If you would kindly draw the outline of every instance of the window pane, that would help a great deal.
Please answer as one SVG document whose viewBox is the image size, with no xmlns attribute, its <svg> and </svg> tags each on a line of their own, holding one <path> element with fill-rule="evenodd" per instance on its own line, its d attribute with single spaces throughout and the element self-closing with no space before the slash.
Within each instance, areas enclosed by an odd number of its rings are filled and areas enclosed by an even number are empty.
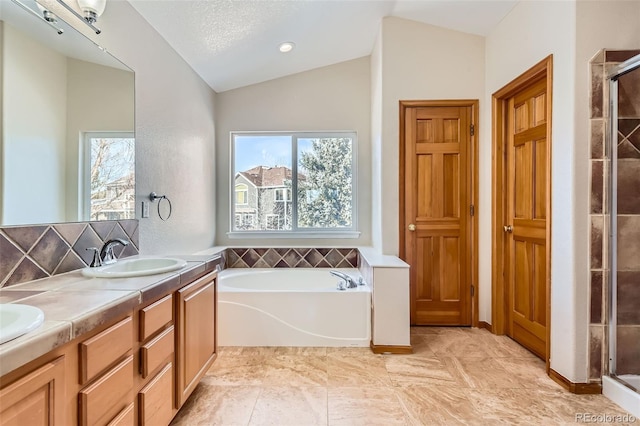
<svg viewBox="0 0 640 426">
<path fill-rule="evenodd" d="M 350 228 L 352 224 L 352 150 L 353 140 L 349 138 L 298 138 L 298 228 Z"/>
<path fill-rule="evenodd" d="M 291 188 L 292 166 L 292 138 L 288 135 L 234 135 L 233 143 L 234 155 L 234 176 L 236 189 L 239 185 L 246 185 L 246 195 L 240 195 L 236 191 L 234 210 L 235 214 L 245 214 L 251 216 L 251 220 L 242 221 L 240 225 L 235 221 L 233 230 L 252 230 L 256 231 L 271 230 L 292 230 L 292 212 L 291 199 L 287 200 L 285 196 L 287 190 Z"/>
<path fill-rule="evenodd" d="M 90 166 L 90 197 L 91 201 L 90 220 L 108 220 L 131 219 L 135 217 L 135 172 L 134 168 L 135 142 L 134 138 L 115 138 L 101 137 L 99 138 L 90 138 L 91 161 Z"/>
</svg>

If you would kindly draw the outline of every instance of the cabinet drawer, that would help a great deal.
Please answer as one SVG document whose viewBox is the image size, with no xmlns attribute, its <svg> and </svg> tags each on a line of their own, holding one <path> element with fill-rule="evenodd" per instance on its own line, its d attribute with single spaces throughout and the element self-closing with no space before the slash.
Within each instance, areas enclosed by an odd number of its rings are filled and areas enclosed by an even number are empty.
<svg viewBox="0 0 640 426">
<path fill-rule="evenodd" d="M 172 296 L 171 294 L 144 308 L 139 311 L 140 319 L 139 341 L 141 342 L 145 340 L 168 323 L 172 321 L 173 317 L 173 311 Z"/>
<path fill-rule="evenodd" d="M 138 395 L 140 425 L 168 425 L 172 419 L 173 413 L 173 364 L 169 363 L 142 389 Z"/>
<path fill-rule="evenodd" d="M 98 374 L 117 361 L 132 348 L 133 338 L 133 323 L 131 317 L 128 317 L 93 337 L 79 344 L 80 350 L 80 384 L 83 384 L 93 379 Z"/>
<path fill-rule="evenodd" d="M 99 378 L 96 382 L 79 392 L 80 413 L 80 421 L 81 425 L 94 425 L 98 423 L 104 424 L 108 419 L 113 417 L 127 406 L 133 386 L 133 379 L 135 373 L 133 369 L 133 356 L 129 355 L 125 360 Z"/>
<path fill-rule="evenodd" d="M 166 358 L 174 352 L 174 327 L 172 326 L 155 338 L 140 348 L 141 372 L 143 378 L 145 378 L 159 367 Z"/>
<path fill-rule="evenodd" d="M 134 426 L 135 422 L 134 404 L 132 403 L 124 409 L 110 422 L 109 422 L 107 426 Z"/>
</svg>

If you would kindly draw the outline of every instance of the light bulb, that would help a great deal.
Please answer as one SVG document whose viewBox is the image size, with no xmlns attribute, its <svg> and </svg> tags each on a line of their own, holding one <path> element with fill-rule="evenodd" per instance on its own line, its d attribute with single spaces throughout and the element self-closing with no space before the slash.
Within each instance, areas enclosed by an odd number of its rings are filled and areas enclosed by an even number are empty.
<svg viewBox="0 0 640 426">
<path fill-rule="evenodd" d="M 285 53 L 287 53 L 291 51 L 295 48 L 295 43 L 291 42 L 284 42 L 279 45 L 279 48 L 280 52 Z"/>
<path fill-rule="evenodd" d="M 56 15 L 55 15 L 40 4 L 36 2 L 36 5 L 42 14 L 44 19 L 48 22 L 55 23 L 57 22 L 57 18 Z"/>
<path fill-rule="evenodd" d="M 86 20 L 90 23 L 96 22 L 97 18 L 102 15 L 105 9 L 106 5 L 106 0 L 77 0 L 79 7 L 83 11 L 85 20 Z"/>
</svg>

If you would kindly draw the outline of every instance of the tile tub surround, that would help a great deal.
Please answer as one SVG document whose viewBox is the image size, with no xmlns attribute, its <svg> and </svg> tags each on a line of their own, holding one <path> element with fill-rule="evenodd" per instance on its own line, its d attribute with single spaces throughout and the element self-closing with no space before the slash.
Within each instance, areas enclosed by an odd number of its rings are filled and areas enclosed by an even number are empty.
<svg viewBox="0 0 640 426">
<path fill-rule="evenodd" d="M 616 272 L 619 284 L 618 305 L 619 338 L 618 347 L 618 367 L 623 369 L 619 374 L 626 372 L 640 373 L 640 355 L 637 337 L 640 331 L 640 322 L 636 314 L 640 298 L 640 282 L 636 278 L 640 272 L 640 233 L 637 229 L 640 221 L 640 95 L 637 91 L 640 86 L 640 72 L 636 71 L 619 78 L 619 111 L 617 149 L 618 161 L 618 229 L 619 247 L 625 247 L 618 254 L 619 268 Z M 591 62 L 590 176 L 591 180 L 590 209 L 591 234 L 590 285 L 590 349 L 589 376 L 591 382 L 600 382 L 602 375 L 608 373 L 607 325 L 609 284 L 609 249 L 606 237 L 608 230 L 608 184 L 610 165 L 607 159 L 605 131 L 608 112 L 606 106 L 609 100 L 609 93 L 606 74 L 615 65 L 639 54 L 640 50 L 629 50 L 621 51 L 605 49 L 599 52 Z"/>
<path fill-rule="evenodd" d="M 358 267 L 358 250 L 354 248 L 227 248 L 226 253 L 227 258 L 226 267 L 231 268 L 354 268 Z"/>
<path fill-rule="evenodd" d="M 577 413 L 629 415 L 603 395 L 576 395 L 564 390 L 546 375 L 544 363 L 506 336 L 496 336 L 482 328 L 412 327 L 411 342 L 416 352 L 410 355 L 377 355 L 365 348 L 220 347 L 218 358 L 171 424 L 175 426 L 224 424 L 229 425 L 379 425 L 510 424 L 543 425 L 575 424 Z"/>
<path fill-rule="evenodd" d="M 128 220 L 67 223 L 0 227 L 0 289 L 21 283 L 57 275 L 86 267 L 92 262 L 92 252 L 85 249 L 89 247 L 101 247 L 104 242 L 114 238 L 120 238 L 131 242 L 125 248 L 119 245 L 114 248 L 114 253 L 120 258 L 139 254 L 139 242 L 138 219 Z"/>
</svg>

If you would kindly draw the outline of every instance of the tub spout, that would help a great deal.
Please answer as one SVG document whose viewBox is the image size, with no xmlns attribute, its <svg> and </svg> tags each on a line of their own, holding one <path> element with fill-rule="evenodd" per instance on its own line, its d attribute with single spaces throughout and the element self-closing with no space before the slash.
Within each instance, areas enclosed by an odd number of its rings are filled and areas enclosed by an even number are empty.
<svg viewBox="0 0 640 426">
<path fill-rule="evenodd" d="M 356 282 L 352 277 L 347 274 L 340 271 L 332 270 L 330 270 L 329 273 L 344 280 L 345 283 L 347 288 L 353 288 L 357 287 L 357 283 Z"/>
</svg>

